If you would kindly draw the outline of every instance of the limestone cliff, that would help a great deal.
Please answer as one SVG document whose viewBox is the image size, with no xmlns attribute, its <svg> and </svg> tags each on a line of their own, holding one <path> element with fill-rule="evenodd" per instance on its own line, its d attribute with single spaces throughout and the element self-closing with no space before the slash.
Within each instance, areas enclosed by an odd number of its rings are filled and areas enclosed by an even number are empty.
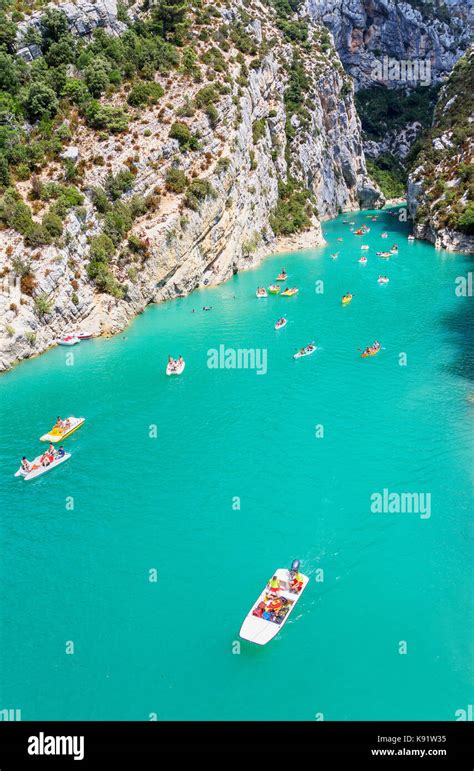
<svg viewBox="0 0 474 771">
<path fill-rule="evenodd" d="M 407 201 L 410 215 L 414 218 L 416 236 L 430 241 L 438 247 L 453 251 L 474 252 L 474 208 L 473 193 L 474 171 L 474 132 L 473 127 L 474 105 L 474 49 L 471 48 L 458 62 L 446 83 L 441 90 L 435 111 L 433 125 L 424 140 L 423 146 L 409 177 Z"/>
<path fill-rule="evenodd" d="M 473 3 L 469 0 L 435 0 L 431 2 L 421 0 L 303 0 L 300 13 L 326 25 L 333 35 L 335 45 L 347 72 L 353 77 L 357 87 L 370 87 L 374 85 L 374 65 L 384 57 L 392 58 L 398 61 L 421 59 L 429 61 L 432 80 L 439 80 L 446 76 L 471 42 L 473 17 Z M 398 80 L 385 79 L 384 86 L 397 88 L 404 84 Z"/>
<path fill-rule="evenodd" d="M 302 45 L 297 44 L 277 25 L 272 6 L 255 0 L 218 7 L 203 3 L 193 22 L 192 48 L 176 48 L 176 64 L 144 81 L 111 80 L 114 71 L 108 71 L 110 85 L 99 99 L 55 115 L 55 125 L 62 139 L 57 154 L 32 176 L 7 189 L 0 212 L 6 226 L 0 234 L 0 268 L 3 284 L 0 296 L 0 369 L 47 349 L 59 335 L 81 329 L 97 334 L 118 332 L 149 303 L 169 299 L 224 280 L 282 246 L 322 244 L 320 219 L 348 209 L 383 205 L 383 197 L 367 175 L 352 87 L 333 48 L 321 50 L 321 28 L 309 22 Z M 44 227 L 53 233 L 57 217 L 53 196 L 71 197 L 71 188 L 64 188 L 64 171 L 74 181 L 83 200 L 64 209 L 64 231 L 42 246 Z M 106 33 L 116 36 L 134 22 L 117 22 L 113 0 L 99 0 L 93 5 Z M 66 34 L 90 36 L 92 29 L 77 26 L 89 5 L 80 1 L 74 16 L 68 3 Z M 79 68 L 89 50 L 81 48 L 67 70 L 75 93 L 81 90 L 84 76 Z M 18 221 L 17 210 L 33 199 L 31 225 L 25 238 L 9 224 Z M 100 105 L 107 105 L 114 122 L 111 134 L 94 126 Z M 86 66 L 85 79 L 94 85 L 100 57 L 94 54 L 94 65 Z M 157 97 L 135 107 L 140 89 L 152 93 Z M 133 209 L 133 218 L 117 237 L 116 219 L 127 219 Z M 98 41 L 109 56 L 106 39 L 102 36 Z M 35 26 L 41 30 L 41 16 L 34 16 Z M 125 116 L 112 111 L 125 106 Z M 165 44 L 164 55 L 175 56 Z M 118 180 L 127 181 L 118 191 Z"/>
</svg>

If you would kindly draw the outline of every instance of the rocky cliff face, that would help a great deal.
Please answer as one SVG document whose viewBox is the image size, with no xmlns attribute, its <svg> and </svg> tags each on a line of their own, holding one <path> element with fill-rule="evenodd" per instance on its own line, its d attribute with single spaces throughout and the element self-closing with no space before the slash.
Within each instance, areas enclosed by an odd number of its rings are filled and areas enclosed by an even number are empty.
<svg viewBox="0 0 474 771">
<path fill-rule="evenodd" d="M 410 215 L 415 221 L 415 235 L 449 251 L 474 252 L 474 208 L 473 195 L 474 167 L 472 163 L 474 155 L 474 131 L 473 126 L 474 104 L 474 49 L 472 48 L 458 62 L 440 93 L 434 116 L 433 125 L 425 138 L 423 147 L 409 176 L 407 202 Z"/>
<path fill-rule="evenodd" d="M 36 11 L 26 20 L 18 24 L 17 31 L 17 54 L 27 62 L 41 57 L 42 51 L 37 43 L 28 43 L 28 33 L 33 30 L 41 34 L 41 21 L 47 8 L 59 8 L 65 14 L 70 32 L 79 37 L 90 37 L 96 29 L 102 29 L 110 35 L 120 35 L 127 29 L 127 25 L 117 19 L 117 0 L 99 0 L 92 2 L 85 0 L 77 0 L 77 2 L 69 2 L 58 4 L 51 3 L 40 10 Z"/>
<path fill-rule="evenodd" d="M 41 248 L 28 247 L 16 231 L 6 228 L 0 235 L 0 271 L 4 278 L 0 291 L 0 369 L 47 349 L 59 335 L 81 329 L 97 334 L 116 333 L 149 303 L 169 299 L 224 280 L 237 271 L 255 265 L 264 255 L 281 247 L 322 244 L 320 219 L 346 209 L 383 205 L 383 197 L 368 177 L 351 86 L 334 51 L 322 52 L 318 45 L 318 27 L 310 24 L 308 45 L 300 51 L 277 29 L 268 7 L 257 1 L 219 10 L 219 25 L 238 19 L 245 6 L 246 35 L 258 45 L 272 38 L 272 47 L 258 60 L 227 45 L 223 46 L 225 64 L 209 83 L 223 86 L 213 111 L 197 109 L 204 82 L 177 68 L 172 74 L 154 77 L 167 94 L 159 103 L 133 110 L 131 129 L 115 136 L 94 130 L 75 115 L 66 121 L 71 135 L 62 155 L 81 168 L 84 203 L 67 214 L 63 241 Z M 100 292 L 88 276 L 91 242 L 102 232 L 103 220 L 93 202 L 93 191 L 105 185 L 106 179 L 128 168 L 133 170 L 133 188 L 119 198 L 125 204 L 135 195 L 147 201 L 146 211 L 141 211 L 110 262 L 110 272 L 123 288 L 120 297 Z M 188 203 L 193 184 L 188 182 L 187 194 L 168 184 L 170 172 L 178 171 L 188 180 L 201 180 L 199 206 Z M 14 273 L 19 261 L 28 262 L 34 275 L 34 290 L 24 294 Z M 297 234 L 281 225 L 287 215 L 286 206 L 304 209 L 305 225 Z M 198 147 L 191 149 L 169 134 L 177 116 L 192 136 L 199 137 Z M 62 170 L 55 161 L 41 171 L 41 180 L 61 179 Z M 111 0 L 107 0 L 107 28 L 119 33 Z M 295 81 L 304 82 L 301 109 L 294 104 Z M 31 180 L 17 185 L 25 201 L 31 194 Z M 111 104 L 122 104 L 126 96 L 118 90 Z M 206 55 L 208 42 L 197 43 L 198 53 Z M 102 19 L 101 0 L 93 6 Z M 293 102 L 287 95 L 292 84 Z"/>
<path fill-rule="evenodd" d="M 335 45 L 347 72 L 353 77 L 357 87 L 370 87 L 374 85 L 374 73 L 377 63 L 386 57 L 399 61 L 421 59 L 430 61 L 432 80 L 438 80 L 446 76 L 469 45 L 472 37 L 473 5 L 470 0 L 450 0 L 431 2 L 415 0 L 336 0 L 304 0 L 299 13 L 309 15 L 313 20 L 326 25 L 333 35 Z M 407 83 L 382 77 L 380 81 L 384 86 L 397 88 Z"/>
</svg>

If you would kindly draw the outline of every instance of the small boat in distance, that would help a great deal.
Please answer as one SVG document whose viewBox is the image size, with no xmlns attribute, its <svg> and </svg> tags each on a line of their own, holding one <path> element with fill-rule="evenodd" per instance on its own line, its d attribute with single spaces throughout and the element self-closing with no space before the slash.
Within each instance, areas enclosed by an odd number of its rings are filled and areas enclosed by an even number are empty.
<svg viewBox="0 0 474 771">
<path fill-rule="evenodd" d="M 367 258 L 364 256 L 363 256 L 357 261 L 362 264 L 366 264 L 367 262 Z"/>
<path fill-rule="evenodd" d="M 62 441 L 73 433 L 83 425 L 86 419 L 82 417 L 77 418 L 73 416 L 71 416 L 59 423 L 57 422 L 49 432 L 40 437 L 40 441 L 56 443 Z"/>
<path fill-rule="evenodd" d="M 369 250 L 369 245 L 361 245 L 361 250 Z"/>
<path fill-rule="evenodd" d="M 363 358 L 372 356 L 377 355 L 381 348 L 380 342 L 379 344 L 376 340 L 372 345 L 373 346 L 369 346 L 362 352 L 361 357 Z"/>
<path fill-rule="evenodd" d="M 181 375 L 185 368 L 185 362 L 181 355 L 178 359 L 174 359 L 169 355 L 168 363 L 166 369 L 166 375 L 170 376 L 175 375 Z"/>
<path fill-rule="evenodd" d="M 266 298 L 267 296 L 267 292 L 265 288 L 263 287 L 258 287 L 256 291 L 256 297 L 259 298 Z"/>
<path fill-rule="evenodd" d="M 259 645 L 265 645 L 274 637 L 284 625 L 308 583 L 309 578 L 299 572 L 300 560 L 294 560 L 290 570 L 278 568 L 252 607 L 244 620 L 239 633 L 241 638 Z"/>
<path fill-rule="evenodd" d="M 81 332 L 77 332 L 75 336 L 81 341 L 84 340 L 88 340 L 93 338 L 95 334 L 91 333 Z"/>
<path fill-rule="evenodd" d="M 274 327 L 276 331 L 282 328 L 286 325 L 288 321 L 286 318 L 282 317 L 276 323 Z"/>
<path fill-rule="evenodd" d="M 281 287 L 277 284 L 273 284 L 275 285 L 270 285 L 268 288 L 268 293 L 274 295 L 279 294 L 281 290 Z"/>
<path fill-rule="evenodd" d="M 21 465 L 14 476 L 17 477 L 22 477 L 27 481 L 40 476 L 66 461 L 71 457 L 70 453 L 65 452 L 60 456 L 56 456 L 47 465 L 43 465 L 42 461 L 46 453 L 35 458 L 29 465 L 29 470 L 24 469 Z"/>
<path fill-rule="evenodd" d="M 385 284 L 389 283 L 389 278 L 386 276 L 379 276 L 377 280 L 379 284 Z"/>
<path fill-rule="evenodd" d="M 288 277 L 288 276 L 284 269 L 283 269 L 278 276 L 277 275 L 276 281 L 286 281 Z"/>
<path fill-rule="evenodd" d="M 388 237 L 388 233 L 387 232 L 383 232 L 381 235 L 381 238 L 385 238 L 384 239 Z"/>
<path fill-rule="evenodd" d="M 281 296 L 283 296 L 287 297 L 296 295 L 299 291 L 299 289 L 297 288 L 289 288 L 287 287 L 281 294 Z"/>
<path fill-rule="evenodd" d="M 408 235 L 408 241 L 415 241 L 415 236 L 413 235 Z"/>
<path fill-rule="evenodd" d="M 311 343 L 294 354 L 293 358 L 296 359 L 303 357 L 308 356 L 316 352 L 317 348 L 313 343 Z"/>
<path fill-rule="evenodd" d="M 76 335 L 66 335 L 62 337 L 57 339 L 56 342 L 58 345 L 65 346 L 72 346 L 77 344 L 81 341 L 80 340 Z"/>
<path fill-rule="evenodd" d="M 353 299 L 353 295 L 349 293 L 346 293 L 342 298 L 342 304 L 345 305 L 349 304 L 352 300 Z"/>
<path fill-rule="evenodd" d="M 336 260 L 338 258 L 339 252 L 335 252 L 337 253 L 334 253 L 330 255 L 331 259 Z"/>
</svg>

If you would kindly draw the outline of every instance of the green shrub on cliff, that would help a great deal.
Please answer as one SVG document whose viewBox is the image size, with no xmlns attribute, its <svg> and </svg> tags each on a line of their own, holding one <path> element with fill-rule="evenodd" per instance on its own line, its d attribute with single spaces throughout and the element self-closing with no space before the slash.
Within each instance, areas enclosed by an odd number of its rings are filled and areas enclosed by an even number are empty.
<svg viewBox="0 0 474 771">
<path fill-rule="evenodd" d="M 294 181 L 290 180 L 287 183 L 279 182 L 278 185 L 279 196 L 277 204 L 270 217 L 270 224 L 273 230 L 276 235 L 290 235 L 309 227 L 311 223 L 310 217 L 309 192 L 305 189 L 299 189 Z"/>
<path fill-rule="evenodd" d="M 207 197 L 215 198 L 217 194 L 212 185 L 208 180 L 195 179 L 188 187 L 185 197 L 185 205 L 192 210 L 198 211 L 201 205 Z"/>
</svg>

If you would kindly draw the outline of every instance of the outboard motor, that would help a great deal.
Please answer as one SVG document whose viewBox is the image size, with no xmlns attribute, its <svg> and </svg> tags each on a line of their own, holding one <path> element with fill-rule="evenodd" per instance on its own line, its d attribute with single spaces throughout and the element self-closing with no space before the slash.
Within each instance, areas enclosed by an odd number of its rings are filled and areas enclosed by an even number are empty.
<svg viewBox="0 0 474 771">
<path fill-rule="evenodd" d="M 300 565 L 300 561 L 298 559 L 294 559 L 292 563 L 290 570 L 290 577 L 291 579 L 295 576 L 299 569 Z"/>
</svg>

